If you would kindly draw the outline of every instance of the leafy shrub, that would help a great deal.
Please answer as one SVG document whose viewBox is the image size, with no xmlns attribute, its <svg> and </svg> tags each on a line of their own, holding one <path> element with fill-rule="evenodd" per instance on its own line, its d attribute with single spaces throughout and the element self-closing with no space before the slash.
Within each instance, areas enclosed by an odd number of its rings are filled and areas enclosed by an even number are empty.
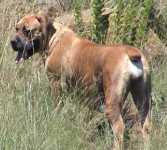
<svg viewBox="0 0 167 150">
<path fill-rule="evenodd" d="M 148 27 L 149 19 L 150 12 L 153 6 L 153 1 L 151 0 L 142 0 L 144 1 L 136 0 L 129 0 L 131 1 L 123 0 L 110 0 L 110 4 L 109 9 L 111 10 L 111 14 L 109 18 L 109 30 L 108 41 L 109 43 L 114 42 L 121 43 L 125 43 L 133 45 L 142 46 L 145 40 L 146 31 L 147 32 L 148 31 Z"/>
<path fill-rule="evenodd" d="M 73 10 L 75 22 L 75 27 L 76 25 L 77 32 L 81 34 L 82 31 L 83 33 L 83 24 L 81 14 L 82 0 L 73 0 Z"/>
<path fill-rule="evenodd" d="M 161 40 L 167 45 L 167 41 L 166 43 L 167 39 L 167 1 L 165 0 L 155 0 L 153 9 L 152 10 L 150 17 L 151 22 L 150 23 L 151 28 L 155 31 Z"/>
<path fill-rule="evenodd" d="M 91 36 L 93 37 L 91 37 L 93 41 L 98 42 L 104 42 L 105 38 L 105 36 L 106 30 L 108 26 L 108 20 L 105 15 L 104 17 L 102 14 L 102 10 L 104 6 L 104 1 L 102 0 L 92 0 L 91 6 L 92 12 L 92 26 L 91 30 L 92 34 Z"/>
</svg>

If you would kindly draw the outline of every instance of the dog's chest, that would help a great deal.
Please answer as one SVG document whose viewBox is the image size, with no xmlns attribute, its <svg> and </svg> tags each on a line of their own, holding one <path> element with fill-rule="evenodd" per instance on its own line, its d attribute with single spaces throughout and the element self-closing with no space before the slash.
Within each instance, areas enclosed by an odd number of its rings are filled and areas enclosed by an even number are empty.
<svg viewBox="0 0 167 150">
<path fill-rule="evenodd" d="M 73 76 L 76 69 L 75 70 L 73 63 L 74 65 L 74 52 L 75 54 L 74 50 L 70 50 L 70 48 L 66 49 L 62 49 L 58 48 L 55 47 L 51 54 L 47 57 L 45 64 L 45 68 L 47 72 L 49 72 L 53 73 L 57 76 L 64 76 L 69 78 L 73 78 L 71 77 Z"/>
<path fill-rule="evenodd" d="M 87 85 L 91 85 L 97 82 L 98 78 L 97 80 L 98 73 L 96 68 L 98 68 L 97 65 L 95 57 L 92 53 L 90 49 L 89 52 L 83 45 L 81 41 L 76 38 L 71 42 L 64 41 L 63 43 L 65 44 L 58 44 L 54 45 L 54 48 L 49 56 L 46 61 L 46 70 L 60 76 L 64 83 L 68 78 L 68 80 L 72 80 L 74 83 L 75 85 L 75 81 L 77 84 L 78 82 L 87 86 Z"/>
<path fill-rule="evenodd" d="M 61 72 L 67 76 L 71 78 L 74 74 L 75 71 L 74 64 L 75 50 L 73 50 L 73 51 L 69 49 L 69 51 L 68 49 L 62 57 L 61 64 Z"/>
</svg>

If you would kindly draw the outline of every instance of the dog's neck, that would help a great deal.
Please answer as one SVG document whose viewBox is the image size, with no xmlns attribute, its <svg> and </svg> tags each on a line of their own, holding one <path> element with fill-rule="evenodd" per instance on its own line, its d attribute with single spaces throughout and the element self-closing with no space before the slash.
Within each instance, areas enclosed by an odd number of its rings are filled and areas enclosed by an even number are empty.
<svg viewBox="0 0 167 150">
<path fill-rule="evenodd" d="M 49 48 L 49 42 L 53 35 L 55 34 L 56 30 L 53 25 L 54 24 L 49 22 L 46 27 L 46 35 L 44 35 L 45 37 L 44 38 L 40 52 L 40 54 L 45 65 L 45 61 L 48 54 Z"/>
<path fill-rule="evenodd" d="M 67 41 L 69 42 L 65 42 L 63 45 L 65 46 L 66 44 L 69 45 L 71 44 L 71 42 L 74 38 L 78 38 L 76 34 L 77 33 L 74 33 L 71 29 L 66 26 L 62 25 L 63 24 L 57 23 L 55 22 L 53 25 L 56 30 L 56 31 L 52 37 L 51 38 L 49 42 L 49 54 L 51 53 L 56 44 L 61 43 L 63 43 L 63 41 Z"/>
<path fill-rule="evenodd" d="M 44 47 L 43 45 L 44 50 L 41 53 L 42 58 L 44 65 L 46 60 L 48 56 L 49 55 L 50 55 L 56 43 L 61 42 L 65 39 L 69 39 L 73 40 L 72 39 L 77 37 L 77 35 L 69 28 L 59 23 L 54 22 L 54 23 L 49 25 L 48 27 L 49 27 L 47 31 L 46 41 L 44 41 L 45 43 Z M 70 40 L 68 40 L 69 45 L 71 44 Z"/>
</svg>

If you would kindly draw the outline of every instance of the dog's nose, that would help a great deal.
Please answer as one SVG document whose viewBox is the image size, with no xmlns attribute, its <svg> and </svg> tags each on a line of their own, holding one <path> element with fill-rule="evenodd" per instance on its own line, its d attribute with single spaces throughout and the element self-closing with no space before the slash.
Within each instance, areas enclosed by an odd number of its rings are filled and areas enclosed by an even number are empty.
<svg viewBox="0 0 167 150">
<path fill-rule="evenodd" d="M 13 39 L 9 42 L 11 42 L 11 45 L 16 45 L 17 41 L 16 39 Z"/>
<path fill-rule="evenodd" d="M 14 45 L 18 43 L 19 41 L 20 43 L 20 40 L 19 36 L 14 36 L 11 40 L 11 44 L 15 44 Z"/>
<path fill-rule="evenodd" d="M 17 36 L 16 36 L 12 38 L 10 42 L 13 49 L 13 50 L 17 51 L 21 46 L 21 41 L 19 37 Z"/>
<path fill-rule="evenodd" d="M 24 47 L 24 43 L 19 36 L 15 36 L 15 37 L 11 39 L 10 43 L 12 48 L 14 51 L 18 51 L 23 50 L 25 46 Z"/>
<path fill-rule="evenodd" d="M 13 49 L 13 50 L 17 51 L 17 40 L 16 39 L 12 39 L 10 42 Z"/>
</svg>

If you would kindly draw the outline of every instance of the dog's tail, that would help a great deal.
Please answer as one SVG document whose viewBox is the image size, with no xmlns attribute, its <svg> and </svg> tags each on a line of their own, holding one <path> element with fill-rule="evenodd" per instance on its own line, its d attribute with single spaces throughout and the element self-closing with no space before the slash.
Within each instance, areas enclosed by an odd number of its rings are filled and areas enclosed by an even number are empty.
<svg viewBox="0 0 167 150">
<path fill-rule="evenodd" d="M 142 55 L 142 54 L 139 49 L 133 47 L 129 47 L 127 50 L 127 55 L 128 53 L 129 58 L 132 62 L 141 61 Z"/>
<path fill-rule="evenodd" d="M 139 49 L 135 48 L 132 47 L 131 49 L 131 47 L 127 49 L 127 53 L 129 58 L 129 70 L 131 74 L 131 77 L 134 78 L 138 78 L 142 76 L 143 76 L 144 72 L 145 63 L 144 62 L 145 59 Z"/>
</svg>

